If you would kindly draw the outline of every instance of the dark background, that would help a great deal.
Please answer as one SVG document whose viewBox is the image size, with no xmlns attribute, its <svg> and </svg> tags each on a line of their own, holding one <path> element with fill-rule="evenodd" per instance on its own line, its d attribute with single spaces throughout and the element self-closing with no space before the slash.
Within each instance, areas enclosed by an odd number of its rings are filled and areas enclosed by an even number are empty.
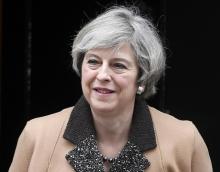
<svg viewBox="0 0 220 172">
<path fill-rule="evenodd" d="M 72 0 L 68 1 L 30 0 L 1 0 L 0 7 L 1 13 L 0 18 L 0 35 L 1 41 L 0 46 L 1 50 L 0 59 L 0 104 L 0 159 L 0 172 L 7 171 L 10 163 L 12 159 L 18 136 L 22 130 L 27 120 L 58 111 L 69 106 L 73 106 L 81 94 L 80 81 L 71 68 L 71 58 L 70 54 L 73 37 L 81 27 L 81 26 L 101 12 L 116 1 L 86 0 L 82 0 L 78 2 Z M 142 12 L 150 15 L 154 24 L 158 27 L 166 49 L 167 55 L 167 67 L 166 74 L 160 81 L 158 86 L 159 90 L 157 95 L 149 101 L 150 105 L 154 106 L 163 111 L 168 112 L 178 118 L 190 120 L 196 125 L 204 139 L 208 147 L 213 164 L 214 171 L 220 171 L 219 162 L 220 157 L 219 142 L 217 138 L 219 135 L 218 122 L 219 90 L 219 63 L 216 61 L 219 60 L 219 21 L 220 13 L 217 5 L 210 1 L 202 1 L 198 0 L 188 1 L 147 0 L 143 1 L 133 1 L 134 4 L 140 7 Z M 117 4 L 127 4 L 122 1 L 117 0 Z"/>
</svg>

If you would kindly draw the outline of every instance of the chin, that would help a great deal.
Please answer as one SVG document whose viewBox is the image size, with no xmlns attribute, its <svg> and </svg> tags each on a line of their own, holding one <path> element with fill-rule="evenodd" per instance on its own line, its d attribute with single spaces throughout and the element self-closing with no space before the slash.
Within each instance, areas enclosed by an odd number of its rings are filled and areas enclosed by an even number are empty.
<svg viewBox="0 0 220 172">
<path fill-rule="evenodd" d="M 116 103 L 110 102 L 93 101 L 91 101 L 90 104 L 90 106 L 93 110 L 103 112 L 110 112 L 114 110 L 117 106 L 116 107 Z"/>
</svg>

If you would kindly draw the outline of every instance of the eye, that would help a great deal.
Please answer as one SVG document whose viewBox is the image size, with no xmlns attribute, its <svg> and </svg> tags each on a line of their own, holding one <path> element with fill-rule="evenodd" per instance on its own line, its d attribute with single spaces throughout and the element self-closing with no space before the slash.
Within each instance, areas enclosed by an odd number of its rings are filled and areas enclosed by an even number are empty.
<svg viewBox="0 0 220 172">
<path fill-rule="evenodd" d="M 94 70 L 98 68 L 100 64 L 100 61 L 94 58 L 91 58 L 87 60 L 87 63 L 89 68 Z"/>
<path fill-rule="evenodd" d="M 95 59 L 90 59 L 86 62 L 90 65 L 97 65 L 98 63 L 99 62 Z"/>
<path fill-rule="evenodd" d="M 126 65 L 125 65 L 121 63 L 114 63 L 113 66 L 114 68 L 119 69 L 127 69 Z"/>
</svg>

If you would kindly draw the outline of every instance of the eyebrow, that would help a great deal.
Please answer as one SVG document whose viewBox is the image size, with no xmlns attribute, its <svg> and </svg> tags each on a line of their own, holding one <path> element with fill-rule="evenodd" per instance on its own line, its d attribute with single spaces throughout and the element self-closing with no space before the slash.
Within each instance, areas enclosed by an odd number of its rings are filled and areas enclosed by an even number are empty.
<svg viewBox="0 0 220 172">
<path fill-rule="evenodd" d="M 91 56 L 96 56 L 94 57 L 101 58 L 99 56 L 93 53 L 88 52 L 88 53 L 85 54 L 86 59 L 87 58 Z"/>
<path fill-rule="evenodd" d="M 114 55 L 112 59 L 116 61 L 121 61 L 126 63 L 130 66 L 132 66 L 132 62 L 128 60 L 126 59 L 128 58 L 114 57 Z M 85 57 L 86 59 L 90 57 L 91 56 L 93 56 L 97 58 L 102 58 L 100 56 L 92 52 L 87 52 L 85 55 Z"/>
<path fill-rule="evenodd" d="M 99 56 L 92 52 L 88 52 L 84 55 L 86 56 L 90 56 L 90 55 L 94 56 L 99 57 Z"/>
</svg>

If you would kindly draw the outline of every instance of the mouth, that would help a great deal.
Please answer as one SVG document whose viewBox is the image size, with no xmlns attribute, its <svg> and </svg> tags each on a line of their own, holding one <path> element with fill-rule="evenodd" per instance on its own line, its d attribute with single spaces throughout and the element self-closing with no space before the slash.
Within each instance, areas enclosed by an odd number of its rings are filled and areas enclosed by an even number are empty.
<svg viewBox="0 0 220 172">
<path fill-rule="evenodd" d="M 115 92 L 115 91 L 107 88 L 103 88 L 97 87 L 92 90 L 94 90 L 99 93 L 102 94 L 110 94 Z"/>
</svg>

